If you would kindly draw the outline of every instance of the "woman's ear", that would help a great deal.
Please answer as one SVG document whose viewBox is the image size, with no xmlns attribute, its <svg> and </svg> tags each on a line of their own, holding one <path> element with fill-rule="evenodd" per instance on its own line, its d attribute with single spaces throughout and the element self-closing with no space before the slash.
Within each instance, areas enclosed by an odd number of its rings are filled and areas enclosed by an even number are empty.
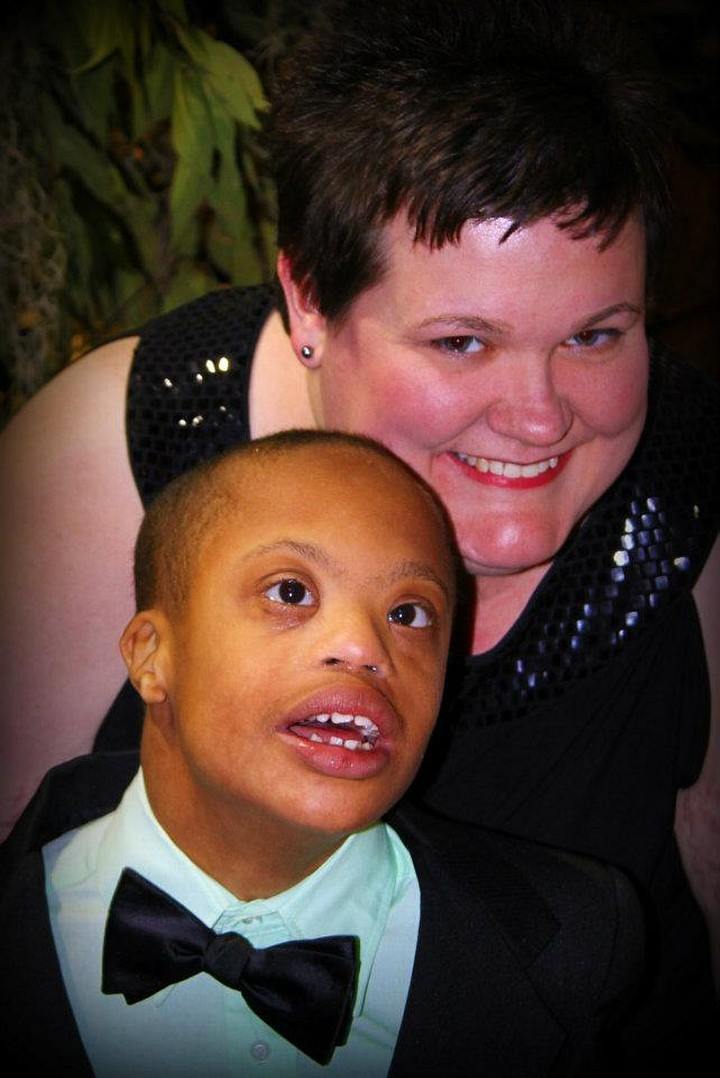
<svg viewBox="0 0 720 1078">
<path fill-rule="evenodd" d="M 165 644 L 169 635 L 169 625 L 164 615 L 156 610 L 137 612 L 124 631 L 120 641 L 120 650 L 128 671 L 129 679 L 142 698 L 146 705 L 161 704 L 167 700 L 169 686 L 170 660 Z"/>
<path fill-rule="evenodd" d="M 306 288 L 298 284 L 293 277 L 290 258 L 281 250 L 277 262 L 277 273 L 284 292 L 290 325 L 290 336 L 294 352 L 303 365 L 311 369 L 320 366 L 327 333 L 327 325 L 325 317 L 321 314 Z"/>
</svg>

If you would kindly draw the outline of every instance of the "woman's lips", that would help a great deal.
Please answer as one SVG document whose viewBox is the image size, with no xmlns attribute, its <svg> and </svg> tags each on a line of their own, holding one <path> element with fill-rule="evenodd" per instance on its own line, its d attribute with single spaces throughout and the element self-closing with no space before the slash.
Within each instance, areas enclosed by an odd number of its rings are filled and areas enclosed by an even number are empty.
<svg viewBox="0 0 720 1078">
<path fill-rule="evenodd" d="M 481 484 L 508 489 L 523 490 L 543 486 L 552 482 L 564 469 L 571 455 L 572 449 L 562 454 L 527 464 L 503 461 L 456 452 L 452 452 L 448 455 L 468 477 Z"/>
</svg>

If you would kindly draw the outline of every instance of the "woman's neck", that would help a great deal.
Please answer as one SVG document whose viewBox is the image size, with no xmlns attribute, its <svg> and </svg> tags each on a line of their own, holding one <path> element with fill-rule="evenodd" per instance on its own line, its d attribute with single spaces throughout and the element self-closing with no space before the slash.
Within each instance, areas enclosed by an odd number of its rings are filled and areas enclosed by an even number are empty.
<svg viewBox="0 0 720 1078">
<path fill-rule="evenodd" d="M 259 336 L 252 362 L 249 391 L 249 412 L 251 437 L 256 438 L 290 428 L 313 429 L 317 426 L 310 403 L 307 372 L 296 356 L 279 314 L 274 310 L 269 316 Z"/>
<path fill-rule="evenodd" d="M 480 654 L 488 651 L 498 644 L 520 617 L 528 602 L 552 564 L 548 562 L 519 573 L 478 576 L 472 578 L 475 592 L 472 631 L 471 654 Z"/>
</svg>

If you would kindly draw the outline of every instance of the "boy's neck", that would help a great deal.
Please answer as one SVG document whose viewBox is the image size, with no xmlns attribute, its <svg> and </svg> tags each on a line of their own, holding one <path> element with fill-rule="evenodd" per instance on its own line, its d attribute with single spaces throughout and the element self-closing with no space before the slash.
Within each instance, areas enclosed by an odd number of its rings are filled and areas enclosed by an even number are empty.
<svg viewBox="0 0 720 1078">
<path fill-rule="evenodd" d="M 324 863 L 344 841 L 346 835 L 321 834 L 290 826 L 284 821 L 271 819 L 246 807 L 242 811 L 229 802 L 222 804 L 198 797 L 197 789 L 189 796 L 180 790 L 176 775 L 163 775 L 161 766 L 143 760 L 143 772 L 148 799 L 157 821 L 177 847 L 201 869 L 242 901 L 272 897 L 299 883 Z"/>
</svg>

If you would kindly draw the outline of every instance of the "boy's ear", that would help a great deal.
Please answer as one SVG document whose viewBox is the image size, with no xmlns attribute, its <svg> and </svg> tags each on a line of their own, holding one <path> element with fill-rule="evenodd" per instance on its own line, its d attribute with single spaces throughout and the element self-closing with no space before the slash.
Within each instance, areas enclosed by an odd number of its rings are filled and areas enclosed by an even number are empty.
<svg viewBox="0 0 720 1078">
<path fill-rule="evenodd" d="M 164 703 L 167 699 L 169 686 L 170 662 L 165 645 L 169 632 L 169 625 L 166 618 L 160 611 L 148 610 L 137 613 L 129 623 L 120 639 L 120 650 L 128 671 L 129 679 L 147 705 Z"/>
<path fill-rule="evenodd" d="M 327 322 L 310 296 L 308 289 L 294 280 L 291 261 L 284 252 L 280 251 L 277 261 L 277 273 L 284 292 L 290 325 L 290 335 L 294 352 L 303 365 L 311 369 L 320 366 L 327 333 Z"/>
</svg>

